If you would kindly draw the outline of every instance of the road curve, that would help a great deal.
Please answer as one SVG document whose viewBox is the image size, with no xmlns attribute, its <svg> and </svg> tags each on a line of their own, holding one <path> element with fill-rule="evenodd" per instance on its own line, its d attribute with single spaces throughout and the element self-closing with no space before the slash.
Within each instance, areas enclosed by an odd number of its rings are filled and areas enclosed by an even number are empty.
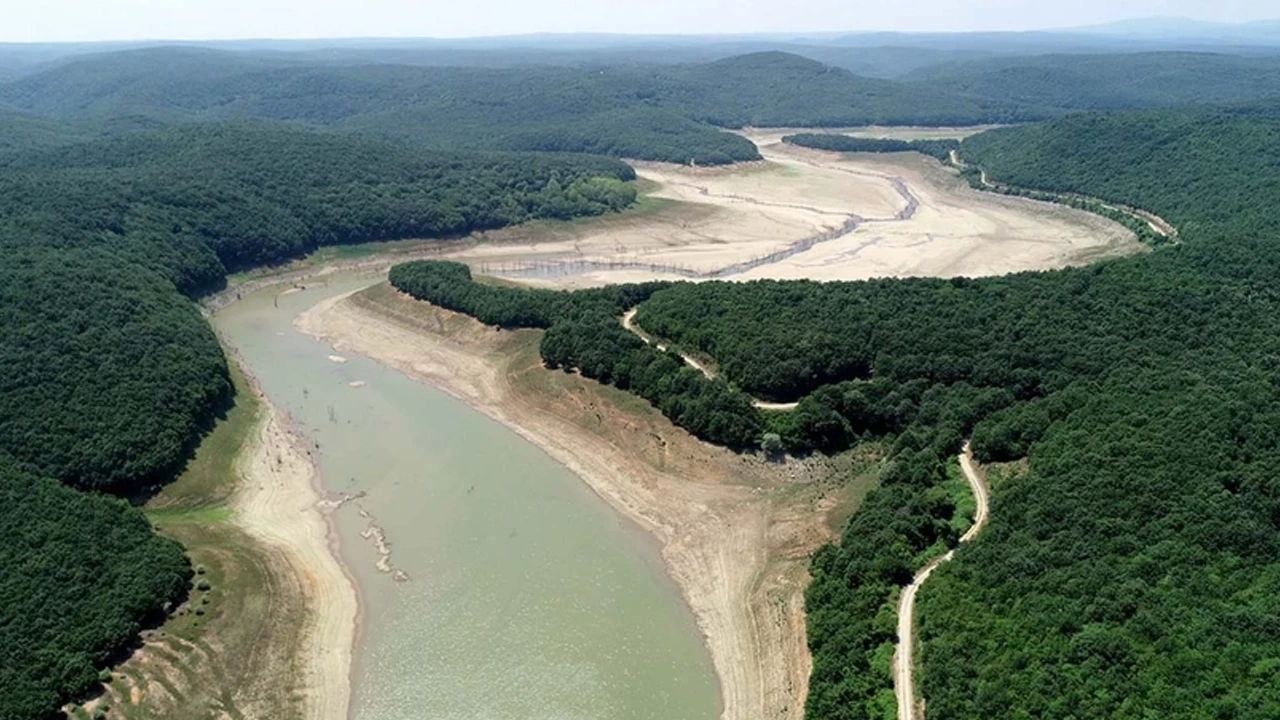
<svg viewBox="0 0 1280 720">
<path fill-rule="evenodd" d="M 632 308 L 624 313 L 621 319 L 622 326 L 648 344 L 654 345 L 660 351 L 667 351 L 667 346 L 655 341 L 633 323 L 639 308 Z M 796 408 L 799 403 L 776 403 L 764 401 L 752 398 L 752 403 L 757 409 L 772 410 L 790 410 Z M 710 369 L 696 359 L 682 353 L 678 353 L 683 360 L 689 365 L 700 372 L 709 379 L 714 379 L 715 375 Z"/>
<path fill-rule="evenodd" d="M 1060 197 L 1079 197 L 1099 203 L 1103 207 L 1118 212 L 1126 214 L 1138 220 L 1145 222 L 1152 231 L 1167 239 L 1177 241 L 1179 234 L 1175 226 L 1154 213 L 1121 204 L 1107 202 L 1097 198 L 1069 193 L 1048 193 Z M 1000 191 L 1011 187 L 990 181 L 985 169 L 979 168 L 981 185 L 995 191 Z M 950 163 L 958 168 L 966 168 L 966 163 L 961 159 L 957 150 L 950 150 Z"/>
<path fill-rule="evenodd" d="M 913 682 L 915 600 L 919 589 L 937 567 L 952 559 L 955 549 L 932 561 L 918 571 L 911 583 L 902 590 L 898 604 L 897 648 L 893 661 L 893 677 L 898 709 L 897 720 L 923 720 L 922 706 L 917 708 Z M 972 526 L 960 539 L 960 543 L 968 543 L 980 533 L 989 519 L 989 491 L 974 462 L 970 443 L 966 442 L 959 459 L 961 469 L 976 499 L 977 508 Z"/>
</svg>

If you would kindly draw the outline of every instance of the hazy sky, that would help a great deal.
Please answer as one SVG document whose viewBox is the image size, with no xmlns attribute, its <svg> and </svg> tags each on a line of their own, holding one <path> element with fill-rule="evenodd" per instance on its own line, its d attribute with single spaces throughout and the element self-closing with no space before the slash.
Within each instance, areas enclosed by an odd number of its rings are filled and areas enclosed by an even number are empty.
<svg viewBox="0 0 1280 720">
<path fill-rule="evenodd" d="M 1280 17 L 1280 0 L 626 0 L 278 0 L 0 0 L 0 41 L 68 41 L 116 39 L 197 39 L 352 37 L 449 37 L 550 32 L 670 33 L 728 33 L 766 31 L 863 30 L 1014 30 L 1072 26 L 1145 16 L 1182 16 L 1205 20 L 1240 21 Z"/>
</svg>

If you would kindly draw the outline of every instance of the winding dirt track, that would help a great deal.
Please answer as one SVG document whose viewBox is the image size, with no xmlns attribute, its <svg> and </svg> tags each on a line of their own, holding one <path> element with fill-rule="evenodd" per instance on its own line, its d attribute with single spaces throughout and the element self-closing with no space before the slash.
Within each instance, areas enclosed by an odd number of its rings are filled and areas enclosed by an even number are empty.
<svg viewBox="0 0 1280 720">
<path fill-rule="evenodd" d="M 955 549 L 929 563 L 916 573 L 912 583 L 902 589 L 898 609 L 898 642 L 893 664 L 894 685 L 898 709 L 897 720 L 923 720 L 923 700 L 918 706 L 915 699 L 913 676 L 914 654 L 915 601 L 918 590 L 938 566 L 952 559 Z M 972 541 L 984 528 L 989 518 L 989 491 L 973 460 L 971 445 L 967 442 L 959 459 L 962 471 L 974 494 L 978 505 L 972 527 L 959 539 L 962 544 Z"/>
<path fill-rule="evenodd" d="M 1127 214 L 1134 218 L 1145 222 L 1152 231 L 1168 239 L 1177 240 L 1178 232 L 1176 227 L 1156 214 L 1148 211 L 1121 204 L 1107 202 L 1097 198 L 1067 193 L 1059 196 L 1084 198 L 1097 202 L 1102 206 L 1111 210 Z M 1010 187 L 990 180 L 985 169 L 979 168 L 980 176 L 980 182 L 984 187 L 997 191 Z M 967 165 L 961 158 L 958 151 L 950 150 L 950 162 L 957 167 L 963 168 Z"/>
<path fill-rule="evenodd" d="M 622 326 L 648 344 L 654 345 L 660 351 L 667 351 L 667 346 L 656 342 L 634 324 L 634 318 L 639 308 L 632 308 L 622 315 L 621 322 Z M 799 404 L 795 402 L 787 403 L 777 403 L 764 401 L 753 398 L 752 403 L 756 408 L 768 410 L 792 410 Z M 683 360 L 692 367 L 696 369 L 709 379 L 715 379 L 715 373 L 708 368 L 704 364 L 693 358 L 682 353 L 678 353 Z"/>
</svg>

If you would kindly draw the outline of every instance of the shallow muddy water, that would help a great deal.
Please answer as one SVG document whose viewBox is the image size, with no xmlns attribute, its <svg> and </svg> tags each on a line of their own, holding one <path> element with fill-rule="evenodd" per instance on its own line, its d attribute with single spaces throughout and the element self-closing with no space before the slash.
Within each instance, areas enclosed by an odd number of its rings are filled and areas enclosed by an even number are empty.
<svg viewBox="0 0 1280 720">
<path fill-rule="evenodd" d="M 329 346 L 298 333 L 291 323 L 299 313 L 324 298 L 377 282 L 376 275 L 333 277 L 325 286 L 279 295 L 280 287 L 245 297 L 217 314 L 213 321 L 226 342 L 239 353 L 273 404 L 290 415 L 317 455 L 325 490 L 359 496 L 335 511 L 341 553 L 359 587 L 362 607 L 353 691 L 353 717 L 359 720 L 712 720 L 720 709 L 717 682 L 692 617 L 664 572 L 652 541 L 594 495 L 576 476 L 515 433 L 442 392 L 360 356 L 341 357 Z M 377 529 L 390 549 L 389 566 L 409 579 L 378 569 Z"/>
</svg>

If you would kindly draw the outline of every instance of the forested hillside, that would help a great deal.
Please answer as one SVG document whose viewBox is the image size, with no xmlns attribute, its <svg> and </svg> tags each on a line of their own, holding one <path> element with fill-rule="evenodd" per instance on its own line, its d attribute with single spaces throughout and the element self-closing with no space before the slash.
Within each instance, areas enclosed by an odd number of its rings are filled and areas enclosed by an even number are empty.
<svg viewBox="0 0 1280 720">
<path fill-rule="evenodd" d="M 220 347 L 195 308 L 158 274 L 124 258 L 97 243 L 75 246 L 35 219 L 0 224 L 0 249 L 6 261 L 0 267 L 0 319 L 6 331 L 0 335 L 0 450 L 34 472 L 83 488 L 134 491 L 172 477 L 216 413 L 229 404 L 231 389 Z"/>
<path fill-rule="evenodd" d="M 939 64 L 914 71 L 904 79 L 920 87 L 985 98 L 1000 99 L 1022 107 L 1061 111 L 1138 109 L 1196 104 L 1235 104 L 1280 95 L 1280 58 L 1274 56 L 1252 57 L 1202 52 L 1158 52 L 1146 53 L 1047 55 L 997 58 Z"/>
<path fill-rule="evenodd" d="M 842 126 L 869 125 L 967 125 L 985 122 L 1011 122 L 1042 117 L 998 98 L 989 100 L 936 89 L 858 76 L 847 71 L 787 53 L 775 52 L 745 55 L 700 65 L 653 69 L 643 80 L 651 86 L 656 102 L 676 107 L 695 119 L 723 127 Z"/>
<path fill-rule="evenodd" d="M 70 490 L 49 479 L 26 476 L 10 468 L 0 456 L 0 567 L 0 703 L 0 720 L 30 720 L 64 716 L 55 710 L 67 699 L 89 690 L 98 680 L 98 669 L 108 657 L 133 641 L 145 620 L 153 619 L 165 604 L 182 598 L 192 571 L 178 544 L 155 535 L 142 513 L 117 499 Z"/>
<path fill-rule="evenodd" d="M 1210 102 L 1240 102 L 1280 93 L 1280 60 L 1199 53 L 1156 53 L 1103 56 L 1051 56 L 942 64 L 906 82 L 871 78 L 785 52 L 758 52 L 700 64 L 530 64 L 508 67 L 449 67 L 360 61 L 357 53 L 342 63 L 305 54 L 233 53 L 208 49 L 158 47 L 78 58 L 0 85 L 0 102 L 29 113 L 110 123 L 128 128 L 195 120 L 253 118 L 299 122 L 336 132 L 357 134 L 438 149 L 569 151 L 685 163 L 720 164 L 759 158 L 752 144 L 715 128 L 751 126 L 955 125 L 1016 122 L 1056 117 L 1073 110 L 1139 108 Z"/>
<path fill-rule="evenodd" d="M 964 142 L 965 161 L 981 166 L 995 180 L 1017 186 L 1060 192 L 1079 192 L 1157 212 L 1187 234 L 1220 237 L 1255 236 L 1268 237 L 1280 230 L 1280 217 L 1266 207 L 1280 196 L 1280 175 L 1275 170 L 1280 161 L 1280 107 L 1272 104 L 1228 109 L 1078 115 L 1049 123 L 994 131 L 969 138 Z"/>
<path fill-rule="evenodd" d="M 34 212 L 55 217 L 60 235 L 109 233 L 111 248 L 168 275 L 186 293 L 216 287 L 224 273 L 293 257 L 322 245 L 412 237 L 445 237 L 517 223 L 534 217 L 567 218 L 617 210 L 634 202 L 635 190 L 621 182 L 635 178 L 630 166 L 601 158 L 559 155 L 410 152 L 391 144 L 360 141 L 259 124 L 202 124 L 107 138 L 102 140 L 0 155 L 0 218 L 20 217 Z"/>
<path fill-rule="evenodd" d="M 1273 288 L 1280 264 L 1273 217 L 1280 140 L 1269 119 L 1242 114 L 1147 113 L 1125 116 L 1092 116 L 990 133 L 964 142 L 965 160 L 982 164 L 997 181 L 1093 194 L 1160 213 L 1181 225 L 1183 246 L 1087 268 L 977 280 L 677 285 L 654 294 L 635 318 L 647 331 L 713 356 L 724 374 L 747 390 L 781 399 L 803 396 L 833 410 L 830 436 L 897 433 L 892 465 L 838 546 L 816 556 L 809 599 L 810 638 L 815 660 L 808 715 L 815 718 L 879 718 L 892 703 L 888 667 L 895 627 L 880 618 L 927 548 L 937 542 L 938 494 L 943 462 L 970 433 L 983 460 L 1030 458 L 1030 474 L 997 493 L 988 535 L 937 573 L 921 593 L 924 692 L 931 717 L 1123 718 L 1274 717 L 1280 705 L 1273 660 L 1280 655 L 1276 582 L 1280 575 L 1280 390 L 1274 362 L 1280 348 L 1280 294 Z"/>
<path fill-rule="evenodd" d="M 569 218 L 621 209 L 635 200 L 631 168 L 615 160 L 577 155 L 431 152 L 259 123 L 199 124 L 122 134 L 117 126 L 68 129 L 16 115 L 16 127 L 31 129 L 0 156 L 0 415 L 0 520 L 6 538 L 0 563 L 0 719 L 43 717 L 96 680 L 96 668 L 136 634 L 139 622 L 185 589 L 186 564 L 179 548 L 151 534 L 143 515 L 105 497 L 60 489 L 54 483 L 136 497 L 176 477 L 202 435 L 233 399 L 227 364 L 211 330 L 188 297 L 221 287 L 227 272 L 288 259 L 325 244 L 417 237 L 448 237 L 536 218 Z"/>
<path fill-rule="evenodd" d="M 138 124 L 216 118 L 257 118 L 297 121 L 341 132 L 359 133 L 441 149 L 589 151 L 645 159 L 708 164 L 756 158 L 755 150 L 744 139 L 718 136 L 714 126 L 955 125 L 1016 122 L 1056 117 L 1075 110 L 1165 107 L 1194 103 L 1237 103 L 1280 94 L 1280 58 L 1203 53 L 1148 53 L 1007 57 L 929 65 L 901 81 L 870 78 L 783 51 L 757 52 L 704 63 L 641 64 L 620 55 L 612 62 L 586 63 L 567 55 L 561 63 L 509 61 L 496 67 L 456 67 L 416 64 L 411 52 L 400 65 L 392 55 L 350 52 L 330 58 L 316 54 L 228 52 L 208 49 L 155 47 L 76 58 L 0 85 L 0 103 L 33 113 Z M 823 57 L 849 52 L 829 47 Z"/>
<path fill-rule="evenodd" d="M 80 134 L 67 124 L 29 113 L 0 105 L 0 153 L 11 150 L 39 146 L 52 145 L 75 141 L 80 138 Z"/>
<path fill-rule="evenodd" d="M 154 48 L 80 59 L 0 86 L 0 101 L 28 111 L 64 117 L 147 118 L 154 122 L 216 118 L 254 118 L 299 121 L 336 131 L 394 139 L 430 148 L 508 150 L 588 151 L 643 159 L 712 164 L 759 158 L 749 141 L 718 132 L 713 126 L 908 124 L 966 124 L 1025 120 L 1045 116 L 1040 109 L 1028 110 L 1003 101 L 863 77 L 815 61 L 782 52 L 755 53 L 705 64 L 593 67 L 457 68 L 378 64 L 346 66 L 188 48 Z"/>
</svg>

